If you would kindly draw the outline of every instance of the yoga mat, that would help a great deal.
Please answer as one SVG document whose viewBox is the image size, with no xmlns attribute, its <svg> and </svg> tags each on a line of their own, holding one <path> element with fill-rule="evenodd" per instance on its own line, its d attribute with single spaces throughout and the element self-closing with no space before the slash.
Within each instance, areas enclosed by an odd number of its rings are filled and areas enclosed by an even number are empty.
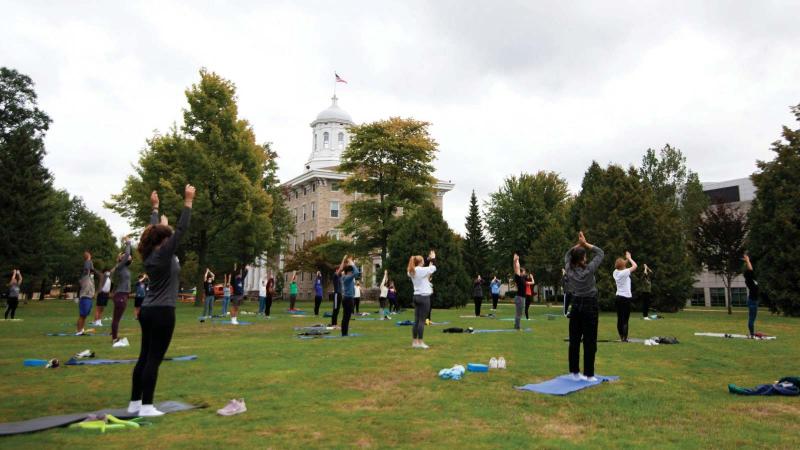
<svg viewBox="0 0 800 450">
<path fill-rule="evenodd" d="M 517 319 L 513 318 L 502 318 L 496 320 L 505 321 L 514 321 Z M 529 321 L 534 319 L 528 319 L 522 318 L 519 320 L 524 321 Z"/>
<path fill-rule="evenodd" d="M 367 317 L 357 317 L 353 319 L 359 321 L 372 321 L 377 320 L 379 319 Z"/>
<path fill-rule="evenodd" d="M 718 337 L 725 338 L 748 339 L 750 338 L 746 335 L 736 334 L 716 333 L 697 332 L 693 334 L 696 336 Z M 774 336 L 766 336 L 758 337 L 758 336 L 752 339 L 755 340 L 774 340 L 777 338 Z"/>
<path fill-rule="evenodd" d="M 124 359 L 120 360 L 106 359 L 78 359 L 72 358 L 64 364 L 67 365 L 98 365 L 121 364 L 127 364 L 136 363 L 138 359 Z M 187 355 L 189 356 L 169 357 L 164 359 L 164 361 L 189 361 L 198 359 L 197 355 Z"/>
<path fill-rule="evenodd" d="M 107 333 L 85 333 L 82 335 L 75 335 L 75 333 L 67 332 L 62 332 L 58 333 L 48 333 L 45 335 L 50 336 L 68 337 L 70 336 L 74 337 L 93 336 L 108 336 L 111 334 Z"/>
<path fill-rule="evenodd" d="M 472 332 L 472 334 L 483 333 L 491 333 L 512 332 L 518 332 L 521 330 L 512 329 L 477 329 Z M 532 328 L 527 328 L 522 330 L 524 332 L 532 332 Z"/>
<path fill-rule="evenodd" d="M 347 336 L 343 336 L 339 334 L 317 335 L 311 336 L 301 335 L 296 336 L 301 339 L 327 339 L 344 338 L 357 337 L 362 335 L 356 333 L 352 333 Z"/>
<path fill-rule="evenodd" d="M 20 322 L 24 320 L 22 319 L 15 318 L 13 319 L 0 319 L 0 321 L 9 322 Z"/>
<path fill-rule="evenodd" d="M 90 415 L 103 415 L 110 414 L 120 419 L 129 419 L 137 417 L 136 413 L 128 413 L 126 408 L 120 409 L 105 409 L 96 411 L 63 415 L 42 417 L 23 421 L 4 423 L 0 424 L 0 436 L 35 432 L 68 425 L 82 421 Z M 166 401 L 155 405 L 158 410 L 167 413 L 171 413 L 203 407 L 177 401 Z"/>
<path fill-rule="evenodd" d="M 562 396 L 580 390 L 598 385 L 604 382 L 619 380 L 618 376 L 606 376 L 596 375 L 598 381 L 578 380 L 572 380 L 570 375 L 564 375 L 536 384 L 528 384 L 523 386 L 515 387 L 517 390 L 537 392 L 543 394 L 558 395 Z"/>
<path fill-rule="evenodd" d="M 494 316 L 480 315 L 482 316 L 468 315 L 461 315 L 460 318 L 481 318 L 496 319 L 496 317 Z"/>
<path fill-rule="evenodd" d="M 445 321 L 443 322 L 431 322 L 430 326 L 445 325 L 451 324 L 450 323 L 449 321 Z"/>
<path fill-rule="evenodd" d="M 307 312 L 302 310 L 286 310 L 286 312 L 292 315 L 303 315 L 307 314 Z"/>
<path fill-rule="evenodd" d="M 233 323 L 229 320 L 224 320 L 222 321 L 216 320 L 211 323 L 218 324 L 225 324 L 229 325 Z M 254 323 L 245 321 L 241 321 L 237 323 L 239 324 L 237 325 L 251 325 Z"/>
</svg>

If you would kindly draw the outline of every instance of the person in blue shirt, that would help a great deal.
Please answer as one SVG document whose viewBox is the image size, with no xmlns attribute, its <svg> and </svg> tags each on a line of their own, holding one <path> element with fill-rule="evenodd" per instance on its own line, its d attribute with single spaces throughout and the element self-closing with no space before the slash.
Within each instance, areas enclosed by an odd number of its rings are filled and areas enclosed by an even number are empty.
<svg viewBox="0 0 800 450">
<path fill-rule="evenodd" d="M 341 279 L 343 294 L 344 313 L 341 328 L 341 336 L 348 336 L 350 318 L 353 314 L 356 285 L 356 279 L 360 276 L 360 272 L 350 256 L 345 255 L 337 271 L 341 275 Z"/>
<path fill-rule="evenodd" d="M 490 283 L 490 288 L 493 306 L 492 307 L 492 311 L 496 311 L 500 295 L 501 281 L 494 275 Z"/>
<path fill-rule="evenodd" d="M 314 303 L 314 312 L 315 316 L 319 316 L 319 310 L 321 305 L 323 293 L 322 280 L 322 276 L 320 271 L 317 271 L 314 283 L 315 298 Z"/>
</svg>

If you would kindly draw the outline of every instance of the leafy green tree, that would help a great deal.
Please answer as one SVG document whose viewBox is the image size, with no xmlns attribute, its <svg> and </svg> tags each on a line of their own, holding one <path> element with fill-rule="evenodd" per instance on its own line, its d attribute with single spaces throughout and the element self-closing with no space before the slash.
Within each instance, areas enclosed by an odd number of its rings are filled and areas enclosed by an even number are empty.
<svg viewBox="0 0 800 450">
<path fill-rule="evenodd" d="M 4 277 L 15 268 L 22 272 L 28 284 L 46 272 L 45 263 L 49 254 L 49 234 L 55 224 L 54 218 L 49 209 L 52 203 L 52 176 L 42 163 L 45 153 L 44 136 L 51 122 L 46 113 L 38 108 L 37 98 L 31 78 L 12 69 L 0 66 L 0 200 L 4 213 L 0 215 L 0 229 L 4 235 L 0 242 L 0 273 Z"/>
<path fill-rule="evenodd" d="M 584 176 L 581 193 L 577 196 L 572 214 L 573 227 L 584 231 L 590 241 L 604 249 L 607 259 L 596 272 L 601 306 L 608 308 L 612 305 L 615 288 L 611 273 L 613 269 L 613 260 L 629 250 L 640 264 L 646 263 L 655 271 L 652 278 L 653 305 L 663 311 L 675 311 L 683 307 L 691 292 L 694 270 L 689 258 L 681 219 L 672 208 L 657 200 L 655 192 L 640 177 L 639 171 L 632 167 L 626 170 L 619 166 L 611 165 L 604 169 L 594 162 Z"/>
<path fill-rule="evenodd" d="M 742 273 L 743 267 L 742 259 L 744 255 L 746 238 L 748 231 L 748 225 L 746 214 L 725 204 L 720 204 L 711 208 L 706 212 L 697 225 L 693 245 L 693 252 L 698 260 L 710 271 L 720 276 L 723 280 L 727 295 L 726 305 L 728 310 L 728 314 L 732 314 L 731 303 L 731 283 L 736 276 Z"/>
<path fill-rule="evenodd" d="M 534 174 L 523 173 L 519 177 L 513 176 L 506 179 L 498 191 L 490 195 L 490 199 L 486 204 L 486 223 L 490 238 L 492 250 L 492 264 L 497 272 L 511 274 L 512 257 L 515 252 L 520 255 L 521 265 L 526 266 L 529 262 L 527 257 L 533 242 L 551 220 L 553 214 L 559 214 L 569 197 L 567 182 L 556 173 L 541 171 Z"/>
<path fill-rule="evenodd" d="M 800 269 L 796 261 L 795 248 L 800 239 L 800 156 L 800 128 L 794 129 L 784 125 L 782 135 L 784 139 L 773 142 L 771 150 L 776 154 L 772 161 L 757 161 L 758 171 L 751 177 L 758 192 L 749 213 L 750 232 L 749 237 L 749 252 L 752 256 L 762 291 L 766 293 L 776 309 L 786 315 L 800 316 Z M 800 123 L 800 104 L 791 109 L 796 119 Z"/>
<path fill-rule="evenodd" d="M 425 204 L 402 216 L 389 240 L 391 251 L 387 265 L 390 276 L 395 282 L 398 292 L 398 298 L 406 307 L 412 304 L 413 288 L 406 271 L 409 258 L 413 255 L 427 256 L 431 249 L 435 250 L 437 256 L 436 271 L 432 278 L 434 293 L 431 300 L 434 308 L 446 308 L 465 305 L 470 295 L 471 289 L 470 277 L 467 273 L 463 263 L 461 246 L 458 235 L 452 231 L 444 220 L 440 210 L 431 204 Z"/>
<path fill-rule="evenodd" d="M 343 153 L 338 171 L 349 174 L 342 184 L 344 192 L 363 194 L 347 205 L 347 213 L 340 228 L 366 250 L 379 249 L 382 261 L 387 261 L 388 242 L 398 220 L 398 212 L 429 202 L 434 191 L 433 163 L 438 146 L 428 133 L 429 123 L 412 119 L 392 118 L 352 127 L 350 143 Z"/>
<path fill-rule="evenodd" d="M 489 279 L 489 249 L 487 241 L 485 237 L 476 195 L 473 189 L 471 196 L 469 210 L 465 225 L 466 235 L 463 242 L 464 255 L 464 263 L 468 273 L 472 277 L 479 273 L 485 279 Z"/>
<path fill-rule="evenodd" d="M 181 248 L 181 258 L 193 254 L 197 261 L 193 276 L 197 285 L 201 284 L 204 268 L 211 267 L 221 272 L 237 263 L 241 265 L 249 263 L 269 249 L 278 248 L 284 237 L 277 233 L 272 221 L 275 212 L 272 189 L 276 189 L 274 154 L 268 145 L 257 144 L 250 123 L 238 117 L 235 85 L 212 72 L 201 70 L 199 83 L 185 91 L 189 107 L 184 110 L 184 123 L 180 130 L 174 128 L 164 135 L 157 134 L 147 141 L 147 148 L 142 152 L 135 174 L 127 179 L 122 192 L 114 196 L 107 206 L 127 219 L 133 226 L 142 227 L 147 224 L 151 208 L 148 199 L 150 191 L 157 190 L 161 198 L 161 209 L 175 220 L 181 210 L 183 185 L 190 183 L 197 187 L 191 226 Z"/>
<path fill-rule="evenodd" d="M 351 242 L 342 240 L 333 239 L 326 235 L 322 235 L 310 241 L 306 241 L 302 248 L 288 255 L 284 268 L 284 272 L 298 271 L 302 271 L 314 273 L 319 270 L 323 277 L 323 285 L 326 285 L 332 278 L 334 272 L 341 262 L 344 255 L 349 255 L 353 256 L 357 264 L 361 264 L 358 259 L 367 255 L 359 254 L 360 249 Z"/>
<path fill-rule="evenodd" d="M 563 256 L 566 250 L 574 244 L 574 238 L 577 233 L 569 225 L 569 215 L 573 202 L 571 198 L 567 202 L 551 212 L 550 217 L 531 244 L 528 254 L 528 260 L 527 269 L 533 273 L 541 295 L 541 286 L 549 286 L 558 289 L 561 285 L 563 262 Z"/>
</svg>

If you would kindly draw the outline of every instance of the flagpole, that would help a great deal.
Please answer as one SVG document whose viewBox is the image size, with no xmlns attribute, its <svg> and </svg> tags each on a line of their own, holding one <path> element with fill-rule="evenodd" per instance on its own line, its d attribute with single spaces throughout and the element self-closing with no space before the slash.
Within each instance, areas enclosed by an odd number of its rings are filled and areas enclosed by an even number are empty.
<svg viewBox="0 0 800 450">
<path fill-rule="evenodd" d="M 335 77 L 334 79 L 334 86 L 333 95 L 335 99 L 336 96 L 336 88 L 337 82 Z"/>
</svg>

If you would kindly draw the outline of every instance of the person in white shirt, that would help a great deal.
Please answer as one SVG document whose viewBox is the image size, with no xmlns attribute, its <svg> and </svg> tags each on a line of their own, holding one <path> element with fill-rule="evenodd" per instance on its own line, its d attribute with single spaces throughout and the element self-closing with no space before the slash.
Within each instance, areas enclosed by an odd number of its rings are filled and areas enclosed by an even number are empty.
<svg viewBox="0 0 800 450">
<path fill-rule="evenodd" d="M 415 309 L 415 321 L 412 330 L 412 348 L 419 348 L 426 349 L 430 347 L 424 343 L 423 338 L 425 323 L 431 308 L 431 300 L 430 298 L 433 293 L 433 288 L 430 279 L 431 275 L 436 271 L 435 260 L 436 256 L 434 251 L 431 250 L 428 257 L 428 265 L 424 266 L 425 261 L 423 257 L 419 255 L 411 256 L 407 268 L 407 274 L 411 279 L 414 291 L 413 296 L 413 301 Z"/>
<path fill-rule="evenodd" d="M 265 315 L 266 306 L 267 298 L 266 300 L 267 294 L 267 286 L 268 278 L 266 273 L 264 273 L 260 281 L 259 286 L 259 308 L 258 315 Z"/>
<path fill-rule="evenodd" d="M 102 320 L 104 309 L 107 305 L 111 290 L 111 269 L 106 269 L 102 274 L 100 283 L 101 289 L 97 296 L 96 303 L 94 326 L 102 326 Z"/>
<path fill-rule="evenodd" d="M 387 309 L 386 309 L 389 290 L 389 281 L 388 270 L 385 270 L 383 278 L 380 285 L 380 294 L 379 296 L 380 312 L 382 316 L 382 320 L 389 320 L 389 313 Z"/>
<path fill-rule="evenodd" d="M 360 312 L 361 290 L 361 286 L 360 281 L 356 281 L 355 285 L 354 300 L 355 310 L 356 314 L 359 314 Z"/>
<path fill-rule="evenodd" d="M 622 342 L 628 342 L 628 325 L 630 314 L 632 294 L 631 287 L 631 274 L 638 268 L 637 264 L 632 258 L 630 252 L 625 252 L 625 258 L 617 258 L 615 264 L 615 269 L 613 273 L 613 277 L 617 287 L 616 291 L 617 327 L 618 333 Z M 630 263 L 630 267 L 626 266 Z"/>
</svg>

